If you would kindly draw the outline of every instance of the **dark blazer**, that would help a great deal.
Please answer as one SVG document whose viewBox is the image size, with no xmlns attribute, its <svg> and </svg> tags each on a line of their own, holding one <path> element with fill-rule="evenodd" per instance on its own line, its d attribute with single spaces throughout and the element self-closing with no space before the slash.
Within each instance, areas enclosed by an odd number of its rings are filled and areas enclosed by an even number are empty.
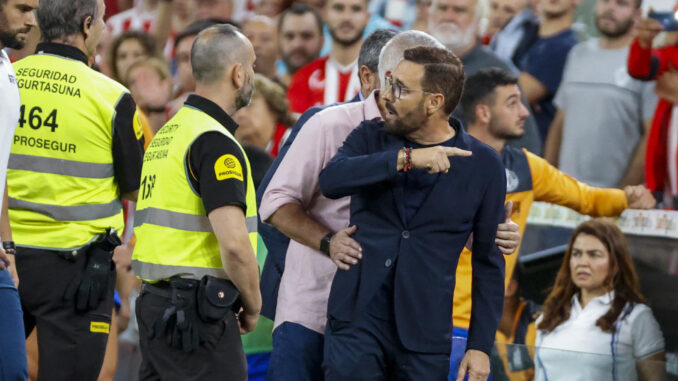
<svg viewBox="0 0 678 381">
<path fill-rule="evenodd" d="M 404 189 L 396 179 L 404 174 L 396 169 L 397 151 L 404 147 L 404 140 L 384 131 L 382 122 L 366 121 L 350 134 L 343 146 L 320 175 L 320 187 L 325 196 L 333 199 L 351 195 L 351 225 L 357 225 L 358 229 L 354 237 L 363 246 L 363 259 L 347 271 L 338 270 L 333 281 L 328 308 L 328 318 L 349 322 L 363 311 L 379 289 L 397 258 L 394 285 L 394 312 L 399 339 L 408 350 L 427 353 L 449 353 L 451 346 L 451 317 L 456 268 L 459 254 L 473 231 L 473 306 L 467 348 L 480 350 L 489 354 L 502 311 L 504 296 L 504 259 L 494 242 L 498 223 L 503 222 L 506 183 L 504 167 L 498 154 L 491 148 L 465 133 L 458 122 L 452 124 L 457 132 L 456 147 L 474 152 L 472 157 L 452 157 L 449 174 L 441 174 L 425 200 L 409 222 L 404 219 Z"/>
<path fill-rule="evenodd" d="M 268 250 L 268 253 L 262 270 L 260 286 L 262 294 L 262 302 L 263 302 L 261 314 L 269 319 L 274 320 L 277 303 L 278 292 L 282 274 L 284 269 L 285 258 L 290 239 L 272 226 L 264 223 L 258 218 L 258 231 Z M 304 125 L 313 115 L 326 108 L 338 105 L 343 103 L 336 103 L 330 105 L 313 107 L 304 112 L 299 118 L 295 124 L 289 136 L 280 150 L 278 155 L 269 168 L 259 185 L 256 192 L 257 205 L 260 205 L 267 187 L 276 171 L 299 132 Z M 360 93 L 352 99 L 344 103 L 356 102 L 360 102 Z"/>
</svg>

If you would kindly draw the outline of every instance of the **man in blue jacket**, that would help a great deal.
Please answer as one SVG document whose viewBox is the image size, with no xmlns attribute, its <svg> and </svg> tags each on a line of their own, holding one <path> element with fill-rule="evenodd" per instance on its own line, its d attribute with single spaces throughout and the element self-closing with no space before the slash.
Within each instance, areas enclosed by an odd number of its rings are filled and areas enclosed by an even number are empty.
<svg viewBox="0 0 678 381">
<path fill-rule="evenodd" d="M 504 260 L 494 241 L 498 223 L 503 222 L 506 181 L 502 162 L 494 150 L 466 134 L 458 123 L 448 121 L 461 96 L 464 81 L 463 66 L 460 60 L 446 49 L 419 47 L 405 51 L 404 59 L 391 74 L 383 95 L 385 123 L 368 120 L 350 134 L 343 146 L 320 175 L 320 189 L 329 198 L 351 197 L 351 225 L 358 226 L 354 237 L 361 245 L 360 250 L 332 251 L 332 259 L 351 266 L 348 271 L 338 271 L 334 279 L 328 305 L 328 322 L 324 348 L 326 381 L 379 379 L 440 380 L 447 379 L 451 339 L 450 318 L 457 260 L 469 236 L 473 232 L 473 306 L 466 353 L 460 367 L 458 381 L 468 374 L 470 380 L 486 380 L 489 373 L 489 357 L 503 304 Z"/>
<path fill-rule="evenodd" d="M 274 320 L 277 303 L 278 290 L 284 267 L 286 253 L 290 239 L 272 226 L 259 221 L 258 230 L 268 250 L 268 255 L 262 271 L 261 282 L 262 298 L 263 302 L 261 314 L 270 319 Z M 397 32 L 392 30 L 379 29 L 366 38 L 361 47 L 358 60 L 361 91 L 348 103 L 364 101 L 371 92 L 379 87 L 377 68 L 380 52 L 383 47 Z M 335 106 L 342 103 L 337 103 L 329 105 L 313 107 L 304 112 L 299 118 L 277 156 L 259 185 L 257 192 L 257 205 L 261 205 L 264 194 L 273 176 L 300 130 L 313 115 L 326 108 Z"/>
</svg>

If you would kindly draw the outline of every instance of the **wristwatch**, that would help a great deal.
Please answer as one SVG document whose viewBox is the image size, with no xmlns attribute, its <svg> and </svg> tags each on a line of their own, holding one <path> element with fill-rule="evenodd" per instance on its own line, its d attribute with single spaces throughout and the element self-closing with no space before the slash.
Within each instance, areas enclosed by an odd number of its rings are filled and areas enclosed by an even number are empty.
<svg viewBox="0 0 678 381">
<path fill-rule="evenodd" d="M 330 254 L 330 241 L 332 237 L 335 233 L 334 232 L 330 232 L 320 240 L 320 251 L 327 255 L 329 258 Z"/>
<path fill-rule="evenodd" d="M 4 250 L 7 254 L 11 254 L 14 255 L 16 247 L 14 241 L 3 241 L 2 244 L 2 246 Z"/>
</svg>

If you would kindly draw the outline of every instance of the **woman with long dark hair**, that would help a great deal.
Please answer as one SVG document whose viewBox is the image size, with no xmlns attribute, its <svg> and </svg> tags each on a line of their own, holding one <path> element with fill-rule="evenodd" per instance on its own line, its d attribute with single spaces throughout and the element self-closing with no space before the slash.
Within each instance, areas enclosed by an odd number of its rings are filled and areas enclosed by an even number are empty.
<svg viewBox="0 0 678 381">
<path fill-rule="evenodd" d="M 112 43 L 108 53 L 109 67 L 111 71 L 111 78 L 122 83 L 126 76 L 126 72 L 130 65 L 137 60 L 156 56 L 158 52 L 155 41 L 150 34 L 140 31 L 127 31 L 116 37 Z"/>
<path fill-rule="evenodd" d="M 607 220 L 595 219 L 583 223 L 576 228 L 570 240 L 563 263 L 557 275 L 553 288 L 544 305 L 544 313 L 537 321 L 536 380 L 659 380 L 663 379 L 664 341 L 660 328 L 640 291 L 639 280 L 632 261 L 627 240 L 617 226 Z"/>
</svg>

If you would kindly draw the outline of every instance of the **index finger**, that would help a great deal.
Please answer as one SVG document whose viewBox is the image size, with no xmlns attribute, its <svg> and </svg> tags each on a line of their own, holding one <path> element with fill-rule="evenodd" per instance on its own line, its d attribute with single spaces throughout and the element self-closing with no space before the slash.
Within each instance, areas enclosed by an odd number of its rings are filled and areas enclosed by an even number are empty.
<svg viewBox="0 0 678 381">
<path fill-rule="evenodd" d="M 472 156 L 472 152 L 467 150 L 463 150 L 455 147 L 445 147 L 445 152 L 448 157 L 451 156 L 460 156 L 465 157 Z"/>
</svg>

